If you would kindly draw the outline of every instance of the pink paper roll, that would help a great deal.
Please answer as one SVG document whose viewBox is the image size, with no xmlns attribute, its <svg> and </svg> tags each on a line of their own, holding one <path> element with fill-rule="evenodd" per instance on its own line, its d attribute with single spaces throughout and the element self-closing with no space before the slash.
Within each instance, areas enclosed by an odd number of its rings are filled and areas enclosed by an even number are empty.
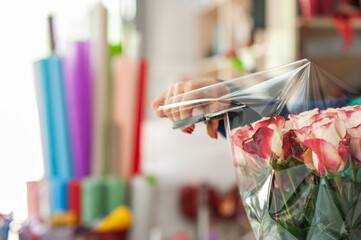
<svg viewBox="0 0 361 240">
<path fill-rule="evenodd" d="M 70 51 L 66 57 L 65 62 L 66 90 L 68 106 L 71 138 L 74 172 L 75 177 L 80 178 L 88 176 L 90 172 L 91 144 L 92 134 L 92 79 L 90 65 L 90 46 L 89 42 L 73 42 L 70 47 Z"/>
<path fill-rule="evenodd" d="M 33 219 L 39 217 L 39 182 L 35 181 L 30 181 L 32 182 L 27 182 L 27 199 L 28 211 L 28 215 L 29 219 Z"/>
<path fill-rule="evenodd" d="M 139 60 L 127 58 L 126 57 L 118 56 L 113 58 L 112 63 L 112 81 L 113 79 L 112 94 L 113 99 L 112 106 L 112 121 L 118 134 L 118 142 L 112 144 L 116 145 L 112 147 L 119 151 L 117 155 L 121 159 L 117 160 L 120 162 L 120 176 L 125 179 L 129 179 L 131 176 L 134 168 L 134 164 L 136 147 L 134 143 L 136 142 L 139 95 L 138 97 L 139 88 Z"/>
</svg>

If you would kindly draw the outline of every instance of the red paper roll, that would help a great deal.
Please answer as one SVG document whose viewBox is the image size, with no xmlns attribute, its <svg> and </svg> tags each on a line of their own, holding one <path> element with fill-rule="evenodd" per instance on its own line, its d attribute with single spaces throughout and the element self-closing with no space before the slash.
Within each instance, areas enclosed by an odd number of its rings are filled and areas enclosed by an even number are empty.
<svg viewBox="0 0 361 240">
<path fill-rule="evenodd" d="M 81 211 L 81 184 L 79 180 L 71 180 L 68 185 L 68 202 L 69 210 L 74 213 L 77 217 L 77 221 L 79 222 L 80 221 Z"/>
</svg>

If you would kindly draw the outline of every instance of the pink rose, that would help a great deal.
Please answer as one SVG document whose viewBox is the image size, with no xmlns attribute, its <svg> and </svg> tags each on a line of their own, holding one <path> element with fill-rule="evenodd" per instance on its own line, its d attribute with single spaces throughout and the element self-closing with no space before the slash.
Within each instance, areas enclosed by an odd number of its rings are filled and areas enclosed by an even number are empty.
<svg viewBox="0 0 361 240">
<path fill-rule="evenodd" d="M 344 122 L 339 119 L 333 117 L 329 117 L 314 122 L 311 126 L 306 126 L 299 130 L 295 131 L 295 133 L 304 146 L 308 148 L 302 155 L 303 162 L 311 169 L 314 170 L 322 175 L 334 175 L 343 171 L 348 167 L 350 156 L 350 147 L 347 141 L 345 140 L 346 136 L 346 128 Z"/>
<path fill-rule="evenodd" d="M 351 128 L 347 129 L 348 134 L 350 138 L 350 144 L 351 148 L 352 160 L 360 164 L 361 164 L 361 124 L 356 127 Z"/>
<path fill-rule="evenodd" d="M 300 129 L 306 126 L 309 126 L 314 122 L 318 120 L 319 120 L 320 115 L 319 114 L 319 110 L 320 109 L 316 108 L 315 109 L 308 111 L 303 112 L 298 115 L 290 114 L 288 116 L 292 124 L 293 129 Z"/>
<path fill-rule="evenodd" d="M 285 120 L 282 116 L 278 116 L 274 118 L 269 117 L 265 117 L 258 121 L 251 124 L 253 126 L 246 126 L 239 128 L 235 132 L 232 137 L 232 142 L 244 151 L 244 157 L 247 163 L 255 167 L 260 166 L 264 166 L 268 164 L 270 160 L 272 155 L 274 159 L 280 162 L 283 161 L 282 146 L 282 138 L 284 130 L 285 124 Z"/>
<path fill-rule="evenodd" d="M 320 113 L 322 116 L 327 117 L 336 117 L 337 119 L 338 115 L 338 114 L 340 110 L 339 108 L 328 108 L 325 110 L 321 110 Z"/>
<path fill-rule="evenodd" d="M 246 142 L 250 140 L 251 140 L 254 133 L 255 132 L 251 126 L 246 125 L 233 130 L 234 134 L 232 134 L 231 138 L 233 143 L 232 148 L 233 157 L 234 159 L 236 164 L 247 164 L 251 166 L 251 167 L 258 168 L 259 166 L 257 162 L 255 162 L 256 154 L 255 152 L 251 150 L 251 145 Z"/>
<path fill-rule="evenodd" d="M 272 129 L 275 131 L 281 132 L 284 129 L 285 125 L 285 120 L 282 116 L 278 116 L 276 117 L 263 117 L 262 119 L 251 124 L 254 130 L 257 131 L 260 127 L 264 127 Z"/>
<path fill-rule="evenodd" d="M 275 117 L 265 117 L 258 121 L 251 124 L 254 132 L 253 136 L 243 142 L 243 150 L 251 155 L 253 158 L 258 156 L 262 165 L 270 164 L 271 156 L 276 163 L 280 163 L 284 161 L 282 149 L 282 139 L 285 132 L 285 119 L 280 116 Z"/>
<path fill-rule="evenodd" d="M 357 106 L 349 106 L 341 108 L 338 113 L 338 117 L 343 121 L 345 122 L 346 129 L 347 128 L 352 128 L 358 126 L 360 123 L 361 125 L 361 106 L 359 105 Z"/>
<path fill-rule="evenodd" d="M 233 130 L 234 134 L 232 134 L 231 139 L 232 137 L 232 142 L 241 148 L 243 147 L 243 143 L 246 139 L 251 138 L 254 133 L 255 132 L 251 126 L 247 125 L 245 125 L 245 126 L 237 128 L 238 129 Z"/>
<path fill-rule="evenodd" d="M 304 153 L 305 149 L 297 137 L 297 136 L 294 130 L 290 130 L 285 134 L 283 136 L 283 141 L 282 148 L 284 156 L 284 159 L 287 160 L 291 157 L 295 158 L 297 160 L 302 161 L 302 154 Z"/>
</svg>

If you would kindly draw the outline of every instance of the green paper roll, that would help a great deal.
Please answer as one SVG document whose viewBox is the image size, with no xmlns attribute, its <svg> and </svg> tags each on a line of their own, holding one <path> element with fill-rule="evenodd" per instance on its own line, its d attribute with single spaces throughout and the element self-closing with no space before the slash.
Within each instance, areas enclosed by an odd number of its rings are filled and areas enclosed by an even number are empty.
<svg viewBox="0 0 361 240">
<path fill-rule="evenodd" d="M 126 201 L 126 185 L 125 181 L 119 178 L 113 177 L 106 177 L 104 180 L 104 186 L 105 206 L 105 213 L 108 214 L 121 205 L 125 205 Z"/>
<path fill-rule="evenodd" d="M 86 225 L 92 225 L 97 220 L 98 220 L 105 215 L 103 215 L 104 211 L 104 187 L 103 183 L 101 179 L 92 178 L 88 178 L 83 180 L 82 185 L 82 222 Z"/>
</svg>

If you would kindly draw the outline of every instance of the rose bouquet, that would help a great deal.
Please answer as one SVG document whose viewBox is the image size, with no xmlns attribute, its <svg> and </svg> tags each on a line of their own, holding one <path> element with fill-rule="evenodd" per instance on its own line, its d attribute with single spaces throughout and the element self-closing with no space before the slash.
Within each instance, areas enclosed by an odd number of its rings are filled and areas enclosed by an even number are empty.
<svg viewBox="0 0 361 240">
<path fill-rule="evenodd" d="M 361 165 L 361 106 L 350 106 L 339 108 L 329 108 L 321 111 L 317 108 L 297 115 L 289 114 L 287 121 L 283 116 L 271 117 L 264 117 L 260 120 L 247 125 L 229 129 L 229 137 L 238 178 L 241 196 L 255 234 L 258 239 L 361 239 L 361 183 L 361 174 L 358 170 Z"/>
</svg>

